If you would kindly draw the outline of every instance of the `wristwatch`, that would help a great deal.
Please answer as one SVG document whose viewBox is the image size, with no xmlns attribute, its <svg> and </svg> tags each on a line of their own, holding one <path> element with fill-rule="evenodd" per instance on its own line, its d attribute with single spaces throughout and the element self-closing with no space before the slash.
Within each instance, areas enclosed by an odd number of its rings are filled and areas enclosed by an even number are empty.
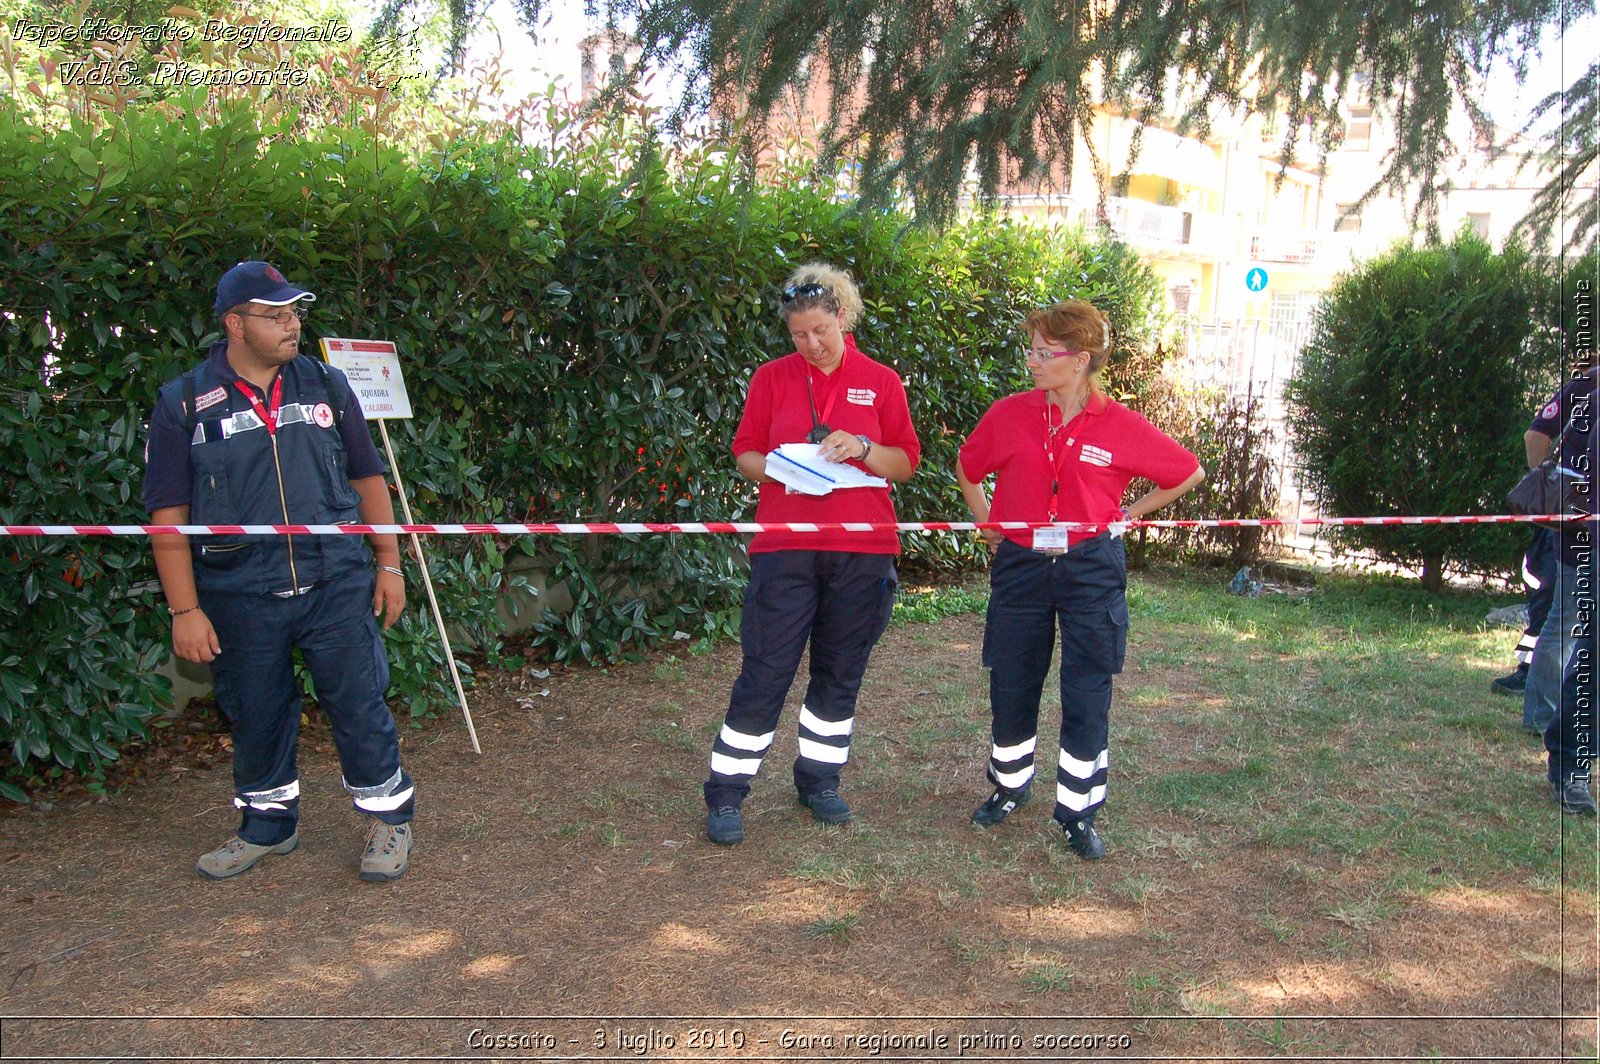
<svg viewBox="0 0 1600 1064">
<path fill-rule="evenodd" d="M 872 440 L 867 436 L 863 434 L 858 434 L 856 438 L 863 444 L 864 449 L 863 453 L 858 460 L 864 462 L 870 454 L 873 444 Z"/>
</svg>

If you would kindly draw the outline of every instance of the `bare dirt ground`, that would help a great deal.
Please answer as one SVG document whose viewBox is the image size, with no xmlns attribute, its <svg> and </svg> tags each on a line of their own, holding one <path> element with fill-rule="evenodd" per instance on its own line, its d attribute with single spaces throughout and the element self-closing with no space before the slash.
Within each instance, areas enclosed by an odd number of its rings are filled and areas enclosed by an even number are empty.
<svg viewBox="0 0 1600 1064">
<path fill-rule="evenodd" d="M 355 878 L 364 824 L 348 807 L 326 727 L 313 717 L 301 742 L 302 847 L 230 882 L 202 882 L 193 862 L 234 827 L 225 736 L 205 715 L 181 720 L 104 798 L 67 793 L 0 818 L 0 1056 L 6 1059 L 966 1059 L 1548 1059 L 1595 1051 L 1595 899 L 1516 879 L 1419 894 L 1367 917 L 1331 901 L 1356 895 L 1381 872 L 1308 847 L 1269 849 L 1192 817 L 1118 801 L 1117 776 L 1102 824 L 1111 853 L 1096 866 L 1075 860 L 1050 830 L 1048 800 L 1038 800 L 988 834 L 967 823 L 982 796 L 987 713 L 978 655 L 981 617 L 891 628 L 869 670 L 845 790 L 859 817 L 850 828 L 821 828 L 795 803 L 787 775 L 794 744 L 792 704 L 747 810 L 747 842 L 724 849 L 705 841 L 699 781 L 739 658 L 733 645 L 697 657 L 682 650 L 616 669 L 485 675 L 470 697 L 485 754 L 473 756 L 459 720 L 441 719 L 405 733 L 405 760 L 419 782 L 418 850 L 404 879 L 379 886 Z M 1144 773 L 1180 763 L 1194 746 L 1156 731 L 1137 758 Z M 1204 679 L 1164 672 L 1158 689 L 1175 699 L 1203 696 Z M 1132 666 L 1119 687 L 1119 705 L 1157 677 Z M 1560 845 L 1560 816 L 1530 826 Z"/>
</svg>

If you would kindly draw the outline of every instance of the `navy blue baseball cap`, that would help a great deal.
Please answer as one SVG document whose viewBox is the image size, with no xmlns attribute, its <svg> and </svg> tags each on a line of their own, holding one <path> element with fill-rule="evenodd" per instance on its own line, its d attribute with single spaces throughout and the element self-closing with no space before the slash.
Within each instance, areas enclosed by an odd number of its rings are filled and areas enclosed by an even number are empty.
<svg viewBox="0 0 1600 1064">
<path fill-rule="evenodd" d="M 235 306 L 249 302 L 273 306 L 285 306 L 301 300 L 314 301 L 317 297 L 309 292 L 290 285 L 282 274 L 268 263 L 259 261 L 240 262 L 226 272 L 218 283 L 214 312 L 221 313 Z"/>
</svg>

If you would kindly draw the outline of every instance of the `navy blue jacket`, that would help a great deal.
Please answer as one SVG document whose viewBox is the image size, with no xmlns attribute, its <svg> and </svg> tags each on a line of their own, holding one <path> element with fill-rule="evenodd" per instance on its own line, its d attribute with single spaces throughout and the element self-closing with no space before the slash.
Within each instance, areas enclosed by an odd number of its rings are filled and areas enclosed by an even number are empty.
<svg viewBox="0 0 1600 1064">
<path fill-rule="evenodd" d="M 152 509 L 183 502 L 177 496 L 162 498 L 164 456 L 181 467 L 182 458 L 165 451 L 178 439 L 187 437 L 189 523 L 214 525 L 358 523 L 360 495 L 353 487 L 345 436 L 358 429 L 371 456 L 362 456 L 355 480 L 383 470 L 352 392 L 341 372 L 303 355 L 280 369 L 283 388 L 276 433 L 270 433 L 226 361 L 224 350 L 214 349 L 207 361 L 164 386 L 152 422 L 151 448 L 147 456 L 146 506 Z M 254 536 L 221 534 L 191 537 L 196 587 L 213 592 L 269 594 L 311 587 L 351 568 L 370 566 L 370 554 L 361 536 Z"/>
</svg>

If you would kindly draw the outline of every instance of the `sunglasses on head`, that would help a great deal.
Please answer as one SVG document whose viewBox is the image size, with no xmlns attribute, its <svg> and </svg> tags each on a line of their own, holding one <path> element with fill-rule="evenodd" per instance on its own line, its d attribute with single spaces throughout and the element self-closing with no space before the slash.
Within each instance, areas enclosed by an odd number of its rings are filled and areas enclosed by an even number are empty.
<svg viewBox="0 0 1600 1064">
<path fill-rule="evenodd" d="M 782 302 L 786 305 L 798 299 L 810 299 L 819 298 L 832 295 L 824 285 L 815 282 L 789 286 L 783 289 L 781 293 Z"/>
</svg>

